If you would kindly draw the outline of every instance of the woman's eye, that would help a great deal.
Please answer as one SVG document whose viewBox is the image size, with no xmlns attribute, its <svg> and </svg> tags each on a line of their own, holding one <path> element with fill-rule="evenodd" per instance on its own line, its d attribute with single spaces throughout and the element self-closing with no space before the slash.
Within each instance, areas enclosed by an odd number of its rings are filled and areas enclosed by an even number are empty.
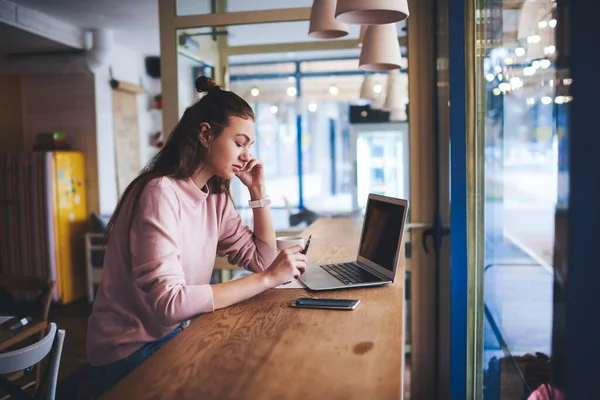
<svg viewBox="0 0 600 400">
<path fill-rule="evenodd" d="M 240 148 L 244 146 L 242 145 L 240 145 L 242 144 L 236 142 L 236 146 Z"/>
</svg>

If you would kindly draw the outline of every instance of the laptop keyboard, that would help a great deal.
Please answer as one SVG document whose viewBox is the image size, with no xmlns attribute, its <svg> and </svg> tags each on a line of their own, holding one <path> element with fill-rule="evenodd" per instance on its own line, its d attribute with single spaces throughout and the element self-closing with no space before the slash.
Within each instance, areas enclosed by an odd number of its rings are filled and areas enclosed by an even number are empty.
<svg viewBox="0 0 600 400">
<path fill-rule="evenodd" d="M 353 263 L 343 263 L 341 264 L 325 264 L 319 266 L 344 284 L 367 283 L 370 282 L 380 282 L 382 279 L 370 273 Z"/>
</svg>

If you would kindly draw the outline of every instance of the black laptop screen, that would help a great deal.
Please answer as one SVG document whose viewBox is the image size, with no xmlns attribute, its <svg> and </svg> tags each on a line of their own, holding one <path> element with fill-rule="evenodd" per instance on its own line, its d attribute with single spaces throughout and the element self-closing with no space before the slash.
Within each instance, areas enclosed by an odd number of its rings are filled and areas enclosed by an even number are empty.
<svg viewBox="0 0 600 400">
<path fill-rule="evenodd" d="M 366 209 L 365 220 L 363 226 L 363 233 L 360 248 L 359 255 L 391 271 L 394 269 L 394 260 L 400 237 L 403 224 L 404 206 L 372 199 L 369 199 Z"/>
</svg>

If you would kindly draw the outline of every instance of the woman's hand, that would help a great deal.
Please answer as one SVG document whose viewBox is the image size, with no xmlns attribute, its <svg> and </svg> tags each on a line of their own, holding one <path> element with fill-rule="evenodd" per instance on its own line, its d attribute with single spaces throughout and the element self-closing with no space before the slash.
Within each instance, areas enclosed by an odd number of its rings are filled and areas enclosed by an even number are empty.
<svg viewBox="0 0 600 400">
<path fill-rule="evenodd" d="M 236 175 L 240 180 L 243 184 L 251 190 L 256 188 L 256 189 L 264 187 L 264 180 L 263 165 L 261 161 L 257 159 L 251 159 L 245 166 L 244 168 L 236 173 Z"/>
<path fill-rule="evenodd" d="M 296 245 L 281 251 L 273 262 L 264 272 L 267 277 L 268 277 L 271 287 L 275 287 L 297 278 L 305 272 L 308 264 L 307 256 L 299 252 L 303 250 L 303 246 Z"/>
</svg>

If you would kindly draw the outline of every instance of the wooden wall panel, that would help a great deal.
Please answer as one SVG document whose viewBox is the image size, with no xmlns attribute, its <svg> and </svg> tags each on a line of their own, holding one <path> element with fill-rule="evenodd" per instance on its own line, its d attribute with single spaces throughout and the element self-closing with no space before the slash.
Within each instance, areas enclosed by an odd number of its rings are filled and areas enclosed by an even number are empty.
<svg viewBox="0 0 600 400">
<path fill-rule="evenodd" d="M 0 76 L 0 152 L 9 151 L 22 151 L 24 147 L 23 138 L 23 127 L 21 113 L 21 82 L 19 76 Z"/>
<path fill-rule="evenodd" d="M 92 74 L 82 73 L 83 74 L 38 76 L 28 76 L 22 78 L 21 83 L 24 141 L 25 150 L 32 149 L 37 133 L 60 131 L 66 134 L 68 142 L 74 149 L 82 151 L 85 155 L 87 207 L 88 214 L 99 210 L 98 175 L 95 98 L 94 91 L 94 78 Z"/>
</svg>

